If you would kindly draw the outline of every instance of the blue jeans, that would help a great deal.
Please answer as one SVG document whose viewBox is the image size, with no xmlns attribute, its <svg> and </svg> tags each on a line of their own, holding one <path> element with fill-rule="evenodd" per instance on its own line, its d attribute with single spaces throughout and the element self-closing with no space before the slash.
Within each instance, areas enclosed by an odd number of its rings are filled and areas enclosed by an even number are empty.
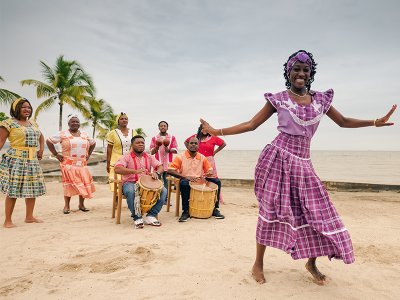
<svg viewBox="0 0 400 300">
<path fill-rule="evenodd" d="M 125 195 L 128 207 L 130 209 L 132 218 L 136 220 L 142 217 L 141 215 L 137 215 L 136 216 L 134 207 L 135 191 L 135 186 L 134 182 L 125 182 L 122 188 L 124 196 Z M 158 214 L 161 210 L 167 196 L 167 189 L 164 187 L 162 187 L 160 198 L 147 214 L 147 216 L 157 216 Z"/>
</svg>

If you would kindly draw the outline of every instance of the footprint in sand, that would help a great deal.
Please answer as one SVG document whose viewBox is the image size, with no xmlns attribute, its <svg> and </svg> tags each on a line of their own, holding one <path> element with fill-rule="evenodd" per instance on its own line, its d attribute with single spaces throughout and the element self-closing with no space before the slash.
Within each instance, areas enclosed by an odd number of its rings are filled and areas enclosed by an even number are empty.
<svg viewBox="0 0 400 300">
<path fill-rule="evenodd" d="M 17 280 L 12 280 L 15 282 L 0 287 L 0 296 L 7 296 L 19 294 L 23 293 L 30 289 L 33 283 L 31 280 L 18 278 Z"/>
</svg>

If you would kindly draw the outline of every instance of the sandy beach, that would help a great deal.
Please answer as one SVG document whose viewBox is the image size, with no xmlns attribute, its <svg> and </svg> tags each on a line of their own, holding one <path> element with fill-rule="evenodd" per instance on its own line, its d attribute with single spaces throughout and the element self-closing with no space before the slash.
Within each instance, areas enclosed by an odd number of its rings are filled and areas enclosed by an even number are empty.
<svg viewBox="0 0 400 300">
<path fill-rule="evenodd" d="M 398 299 L 400 288 L 398 284 L 400 269 L 400 228 L 398 222 L 400 215 L 400 193 L 392 192 L 369 193 L 365 192 L 330 192 L 331 197 L 351 234 L 355 250 L 356 262 L 349 266 L 338 260 L 330 261 L 324 257 L 319 259 L 319 267 L 330 279 L 326 286 L 317 286 L 304 268 L 305 260 L 293 261 L 289 255 L 275 249 L 267 248 L 264 268 L 267 282 L 262 286 L 253 281 L 250 272 L 255 252 L 255 227 L 257 219 L 257 203 L 251 188 L 228 187 L 224 189 L 225 204 L 220 209 L 227 216 L 225 220 L 205 219 L 192 219 L 186 223 L 178 223 L 173 211 L 168 213 L 163 209 L 159 216 L 163 225 L 159 228 L 147 226 L 142 230 L 134 230 L 125 202 L 123 207 L 121 224 L 117 226 L 111 216 L 111 195 L 106 184 L 98 184 L 95 198 L 85 203 L 92 211 L 85 213 L 77 210 L 77 198 L 73 198 L 71 215 L 62 215 L 63 202 L 60 182 L 47 183 L 48 194 L 38 199 L 35 211 L 37 216 L 46 221 L 41 224 L 24 224 L 25 203 L 18 199 L 12 221 L 19 227 L 11 229 L 0 228 L 1 251 L 0 298 L 11 299 L 248 299 Z M 0 195 L 0 219 L 4 221 L 4 196 Z"/>
</svg>

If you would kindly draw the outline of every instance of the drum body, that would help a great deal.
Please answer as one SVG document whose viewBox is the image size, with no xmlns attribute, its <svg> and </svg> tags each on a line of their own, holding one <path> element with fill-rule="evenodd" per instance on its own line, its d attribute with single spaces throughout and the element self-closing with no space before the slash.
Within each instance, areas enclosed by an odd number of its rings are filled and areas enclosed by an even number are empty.
<svg viewBox="0 0 400 300">
<path fill-rule="evenodd" d="M 211 217 L 214 209 L 216 200 L 217 200 L 217 196 L 218 186 L 211 182 L 206 181 L 204 182 L 190 182 L 189 184 L 191 189 L 190 190 L 189 213 L 191 217 L 200 218 L 207 218 Z"/>
<path fill-rule="evenodd" d="M 153 179 L 150 175 L 145 175 L 140 177 L 138 181 L 140 198 L 142 214 L 144 214 L 148 212 L 156 203 L 159 200 L 161 192 L 163 186 L 161 181 L 157 179 Z"/>
</svg>

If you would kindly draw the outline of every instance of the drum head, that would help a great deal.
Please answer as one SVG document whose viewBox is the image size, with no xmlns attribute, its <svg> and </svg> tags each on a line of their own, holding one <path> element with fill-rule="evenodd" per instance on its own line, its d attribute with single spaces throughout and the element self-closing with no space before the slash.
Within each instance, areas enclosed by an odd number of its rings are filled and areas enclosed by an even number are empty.
<svg viewBox="0 0 400 300">
<path fill-rule="evenodd" d="M 214 183 L 207 181 L 199 181 L 195 182 L 191 182 L 189 183 L 190 187 L 196 190 L 203 191 L 213 191 L 219 188 L 218 187 L 215 183 Z"/>
<path fill-rule="evenodd" d="M 144 187 L 148 189 L 159 189 L 162 187 L 162 183 L 161 181 L 157 179 L 153 179 L 150 175 L 144 175 L 139 178 L 139 185 Z"/>
</svg>

